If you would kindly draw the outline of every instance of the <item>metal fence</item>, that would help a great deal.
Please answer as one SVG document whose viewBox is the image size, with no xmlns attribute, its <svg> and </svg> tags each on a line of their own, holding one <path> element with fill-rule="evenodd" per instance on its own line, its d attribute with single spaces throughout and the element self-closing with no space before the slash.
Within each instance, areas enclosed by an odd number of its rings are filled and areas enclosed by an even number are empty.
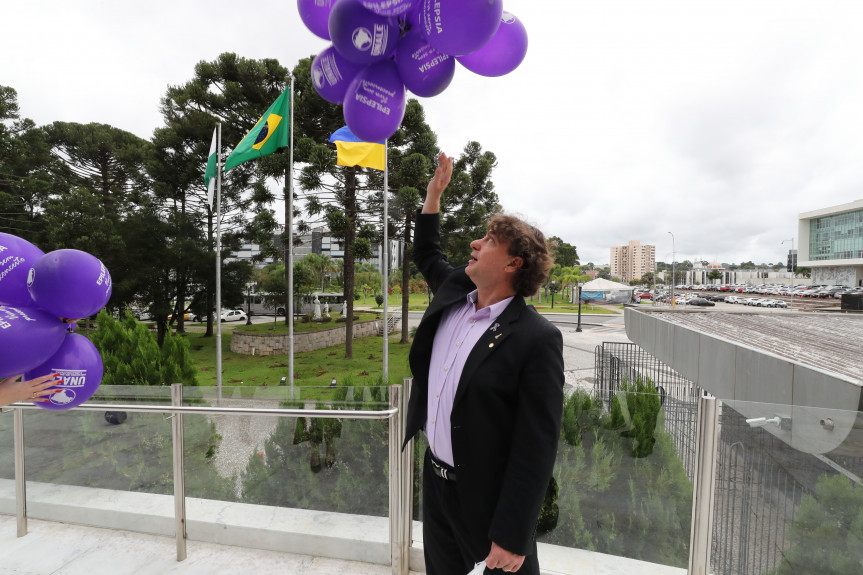
<svg viewBox="0 0 863 575">
<path fill-rule="evenodd" d="M 859 476 L 863 470 L 863 458 L 833 456 L 828 464 L 824 458 L 798 451 L 764 429 L 751 427 L 740 413 L 725 403 L 719 413 L 719 435 L 716 445 L 717 451 L 710 567 L 714 575 L 770 575 L 783 560 L 783 553 L 791 544 L 789 532 L 803 494 L 814 492 L 815 482 L 825 473 L 855 473 Z M 690 479 L 695 479 L 696 464 L 697 424 L 696 410 L 702 391 L 696 383 L 688 380 L 633 343 L 604 342 L 595 350 L 595 388 L 605 401 L 609 402 L 614 393 L 627 383 L 640 379 L 652 381 L 662 396 L 665 431 L 669 433 Z"/>
<path fill-rule="evenodd" d="M 403 385 L 390 385 L 388 396 L 389 408 L 380 411 L 311 409 L 284 409 L 194 406 L 183 406 L 183 384 L 171 385 L 172 405 L 110 404 L 84 403 L 76 408 L 82 411 L 115 411 L 168 414 L 172 421 L 171 442 L 173 455 L 174 501 L 174 520 L 177 560 L 181 561 L 187 558 L 186 505 L 183 415 L 236 415 L 282 417 L 303 417 L 372 420 L 387 420 L 389 424 L 388 484 L 390 557 L 393 575 L 407 575 L 411 538 L 411 528 L 412 440 L 402 453 L 401 448 L 404 439 L 406 398 L 410 393 L 411 380 L 405 380 Z M 28 532 L 23 413 L 23 409 L 37 409 L 34 405 L 17 403 L 12 405 L 14 446 L 17 535 L 22 538 Z M 408 394 L 402 394 L 403 386 Z"/>
<path fill-rule="evenodd" d="M 670 434 L 690 480 L 694 478 L 695 444 L 698 399 L 702 394 L 701 388 L 633 343 L 605 342 L 595 348 L 595 389 L 608 406 L 612 396 L 628 382 L 633 383 L 639 380 L 648 381 L 655 385 L 662 400 L 665 431 Z"/>
</svg>

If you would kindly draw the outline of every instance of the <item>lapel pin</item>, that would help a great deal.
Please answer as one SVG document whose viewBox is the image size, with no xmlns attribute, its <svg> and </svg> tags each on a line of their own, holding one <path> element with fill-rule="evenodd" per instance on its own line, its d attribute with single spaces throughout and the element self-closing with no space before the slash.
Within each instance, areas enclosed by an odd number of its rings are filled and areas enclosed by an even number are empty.
<svg viewBox="0 0 863 575">
<path fill-rule="evenodd" d="M 489 346 L 489 348 L 493 348 L 494 347 L 494 343 L 490 343 Z"/>
<path fill-rule="evenodd" d="M 495 340 L 496 339 L 500 338 L 503 334 L 498 334 L 495 336 Z"/>
<path fill-rule="evenodd" d="M 499 323 L 495 323 L 490 329 L 492 332 L 496 331 L 500 324 Z"/>
</svg>

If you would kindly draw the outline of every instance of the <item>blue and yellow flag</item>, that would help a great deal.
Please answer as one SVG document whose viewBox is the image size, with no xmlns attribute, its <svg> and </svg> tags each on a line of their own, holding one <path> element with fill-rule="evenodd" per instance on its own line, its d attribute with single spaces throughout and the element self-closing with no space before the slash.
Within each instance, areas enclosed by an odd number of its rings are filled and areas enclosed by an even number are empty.
<svg viewBox="0 0 863 575">
<path fill-rule="evenodd" d="M 225 163 L 225 173 L 242 163 L 273 153 L 280 148 L 290 145 L 290 104 L 289 89 L 286 89 L 230 154 Z"/>
<path fill-rule="evenodd" d="M 385 141 L 375 142 L 365 142 L 358 139 L 346 125 L 331 135 L 329 141 L 335 143 L 337 150 L 337 164 L 344 166 L 360 166 L 385 171 Z"/>
</svg>

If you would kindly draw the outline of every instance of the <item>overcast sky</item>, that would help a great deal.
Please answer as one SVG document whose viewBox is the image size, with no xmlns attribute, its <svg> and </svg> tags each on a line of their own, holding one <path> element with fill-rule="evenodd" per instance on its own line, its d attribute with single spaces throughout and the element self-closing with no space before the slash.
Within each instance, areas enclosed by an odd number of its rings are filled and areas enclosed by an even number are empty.
<svg viewBox="0 0 863 575">
<path fill-rule="evenodd" d="M 863 199 L 863 2 L 856 0 L 663 0 L 504 0 L 504 8 L 524 22 L 531 42 L 526 59 L 516 71 L 502 78 L 483 78 L 459 67 L 449 90 L 434 98 L 420 99 L 443 150 L 456 156 L 471 139 L 497 154 L 499 163 L 493 177 L 503 207 L 577 247 L 582 262 L 608 263 L 610 247 L 634 240 L 657 245 L 657 260 L 671 261 L 673 232 L 677 260 L 783 262 L 792 237 L 796 238 L 798 213 Z M 157 106 L 167 87 L 189 81 L 196 63 L 230 51 L 249 58 L 276 58 L 287 67 L 329 45 L 302 26 L 294 1 L 150 1 L 43 0 L 6 6 L 0 39 L 0 83 L 17 89 L 22 114 L 40 124 L 63 121 L 107 123 L 148 139 L 162 122 Z"/>
</svg>

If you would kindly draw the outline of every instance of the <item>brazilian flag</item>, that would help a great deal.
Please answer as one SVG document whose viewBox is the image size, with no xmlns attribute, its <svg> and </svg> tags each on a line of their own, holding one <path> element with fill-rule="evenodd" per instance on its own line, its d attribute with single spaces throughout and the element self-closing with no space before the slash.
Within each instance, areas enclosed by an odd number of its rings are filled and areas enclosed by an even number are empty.
<svg viewBox="0 0 863 575">
<path fill-rule="evenodd" d="M 228 157 L 225 163 L 225 173 L 244 162 L 255 159 L 273 153 L 279 149 L 289 145 L 290 130 L 289 121 L 290 102 L 289 91 L 287 88 L 236 147 Z"/>
</svg>

